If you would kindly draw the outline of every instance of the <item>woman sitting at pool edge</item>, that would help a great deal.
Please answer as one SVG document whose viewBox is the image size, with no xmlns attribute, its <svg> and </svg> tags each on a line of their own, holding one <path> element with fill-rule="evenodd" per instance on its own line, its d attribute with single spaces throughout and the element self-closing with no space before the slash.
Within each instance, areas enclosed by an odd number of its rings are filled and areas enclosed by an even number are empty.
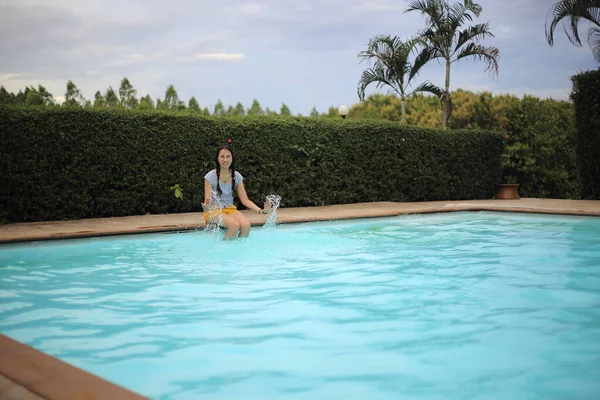
<svg viewBox="0 0 600 400">
<path fill-rule="evenodd" d="M 203 206 L 205 222 L 215 221 L 221 213 L 222 220 L 222 224 L 227 230 L 225 236 L 226 239 L 232 239 L 238 237 L 248 237 L 250 229 L 250 224 L 246 217 L 233 205 L 234 191 L 243 205 L 252 210 L 256 211 L 260 214 L 268 214 L 270 209 L 263 210 L 248 198 L 243 182 L 243 177 L 239 172 L 235 170 L 235 160 L 233 152 L 231 148 L 225 145 L 218 149 L 215 156 L 215 160 L 216 168 L 207 173 L 204 178 L 204 199 Z M 222 212 L 220 212 L 217 204 L 212 204 L 212 199 L 214 195 L 217 199 L 222 207 Z"/>
</svg>

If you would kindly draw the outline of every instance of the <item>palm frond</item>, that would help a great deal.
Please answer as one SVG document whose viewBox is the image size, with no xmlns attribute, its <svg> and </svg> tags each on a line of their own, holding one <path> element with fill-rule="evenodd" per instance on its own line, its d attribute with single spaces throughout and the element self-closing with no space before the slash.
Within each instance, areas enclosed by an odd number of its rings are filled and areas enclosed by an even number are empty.
<svg viewBox="0 0 600 400">
<path fill-rule="evenodd" d="M 408 7 L 405 12 L 415 11 L 426 12 L 425 10 L 428 10 L 430 6 L 430 2 L 426 0 L 413 0 L 409 3 Z"/>
<path fill-rule="evenodd" d="M 592 51 L 594 58 L 599 65 L 600 63 L 600 28 L 594 27 L 589 29 L 588 38 L 588 43 Z"/>
<path fill-rule="evenodd" d="M 473 19 L 473 17 L 468 11 L 464 4 L 456 3 L 449 9 L 448 16 L 448 23 L 452 29 L 456 29 L 461 26 L 467 21 L 471 22 Z"/>
<path fill-rule="evenodd" d="M 457 56 L 455 60 L 451 61 L 453 62 L 457 61 L 461 59 L 472 57 L 479 60 L 483 60 L 486 65 L 485 72 L 491 72 L 492 75 L 497 75 L 499 68 L 498 64 L 499 52 L 498 48 L 492 47 L 488 47 L 484 46 L 474 43 L 469 43 Z"/>
<path fill-rule="evenodd" d="M 388 69 L 383 67 L 380 63 L 371 68 L 364 70 L 359 80 L 357 92 L 358 96 L 361 101 L 364 100 L 365 92 L 367 87 L 374 83 L 376 88 L 377 89 L 384 86 L 388 86 L 395 92 L 404 97 L 404 88 L 402 84 L 399 85 L 396 79 L 396 75 Z"/>
<path fill-rule="evenodd" d="M 489 22 L 484 24 L 479 24 L 471 26 L 465 29 L 459 33 L 458 38 L 454 50 L 455 52 L 465 44 L 471 41 L 477 41 L 481 39 L 485 39 L 487 37 L 494 37 L 493 33 L 489 30 Z"/>
<path fill-rule="evenodd" d="M 448 19 L 449 31 L 454 32 L 459 28 L 466 22 L 471 22 L 475 17 L 479 17 L 482 11 L 482 7 L 471 0 L 464 0 L 463 4 L 457 3 L 455 5 L 448 9 Z"/>
<path fill-rule="evenodd" d="M 599 27 L 600 27 L 600 0 L 596 0 L 594 4 L 589 8 L 588 7 L 588 11 L 590 18 L 590 22 Z"/>
<path fill-rule="evenodd" d="M 403 41 L 397 37 L 385 36 L 378 36 L 370 40 L 366 50 L 359 53 L 358 56 L 362 61 L 372 61 L 380 65 L 376 68 L 385 69 L 390 75 L 395 75 L 400 82 L 403 84 L 404 76 L 411 69 L 410 58 L 416 43 L 414 39 Z"/>
<path fill-rule="evenodd" d="M 393 86 L 385 77 L 382 70 L 380 68 L 379 70 L 371 68 L 364 71 L 363 72 L 359 81 L 357 93 L 360 100 L 364 100 L 366 88 L 371 84 L 375 83 L 377 88 L 388 85 L 389 86 Z"/>
<path fill-rule="evenodd" d="M 405 11 L 406 12 L 418 11 L 425 17 L 427 25 L 439 29 L 441 24 L 444 20 L 444 12 L 448 5 L 445 0 L 412 0 Z"/>
<path fill-rule="evenodd" d="M 425 81 L 416 87 L 410 94 L 411 95 L 424 92 L 433 94 L 435 95 L 439 98 L 443 93 L 443 89 L 440 88 L 429 81 Z"/>
<path fill-rule="evenodd" d="M 479 4 L 475 3 L 471 0 L 464 0 L 465 7 L 477 17 L 479 17 L 483 9 L 482 8 Z"/>
<path fill-rule="evenodd" d="M 412 81 L 412 80 L 420 71 L 427 63 L 435 59 L 444 58 L 444 56 L 438 48 L 434 47 L 424 47 L 419 53 L 416 57 L 414 61 L 411 69 L 409 75 L 408 82 Z"/>
<path fill-rule="evenodd" d="M 554 33 L 559 23 L 564 20 L 567 20 L 564 27 L 565 32 L 570 41 L 577 46 L 581 45 L 581 41 L 579 35 L 578 26 L 581 19 L 587 20 L 600 26 L 600 0 L 560 0 L 553 5 L 549 10 L 545 28 L 547 41 L 552 46 L 554 42 Z M 550 18 L 550 23 L 547 22 Z"/>
<path fill-rule="evenodd" d="M 450 55 L 447 50 L 451 47 L 450 45 L 452 41 L 452 35 L 448 35 L 444 32 L 441 32 L 435 29 L 431 28 L 427 28 L 418 32 L 418 35 L 416 39 L 418 45 L 424 47 L 430 47 L 435 49 L 445 57 L 449 59 Z"/>
</svg>

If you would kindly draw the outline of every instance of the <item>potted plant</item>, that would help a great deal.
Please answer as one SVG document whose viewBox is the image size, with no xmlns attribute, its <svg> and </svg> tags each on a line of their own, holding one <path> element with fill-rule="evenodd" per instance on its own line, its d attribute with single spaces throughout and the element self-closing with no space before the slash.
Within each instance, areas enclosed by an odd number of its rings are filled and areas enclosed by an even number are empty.
<svg viewBox="0 0 600 400">
<path fill-rule="evenodd" d="M 520 199 L 518 192 L 519 183 L 518 182 L 518 170 L 517 162 L 519 161 L 514 158 L 514 149 L 506 148 L 502 156 L 502 176 L 501 183 L 496 183 L 496 191 L 493 199 L 506 200 L 516 200 Z"/>
</svg>

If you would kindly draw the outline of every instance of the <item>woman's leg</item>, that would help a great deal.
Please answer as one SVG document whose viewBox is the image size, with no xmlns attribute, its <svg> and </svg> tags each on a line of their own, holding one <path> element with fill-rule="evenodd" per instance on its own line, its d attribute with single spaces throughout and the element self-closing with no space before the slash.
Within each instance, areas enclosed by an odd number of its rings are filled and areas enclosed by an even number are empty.
<svg viewBox="0 0 600 400">
<path fill-rule="evenodd" d="M 222 213 L 222 224 L 227 230 L 225 236 L 226 239 L 232 239 L 236 238 L 240 229 L 240 225 L 236 219 L 230 215 Z"/>
<path fill-rule="evenodd" d="M 248 237 L 249 235 L 250 227 L 250 223 L 249 222 L 243 214 L 238 211 L 237 211 L 229 215 L 235 219 L 239 226 L 240 232 L 240 237 Z"/>
</svg>

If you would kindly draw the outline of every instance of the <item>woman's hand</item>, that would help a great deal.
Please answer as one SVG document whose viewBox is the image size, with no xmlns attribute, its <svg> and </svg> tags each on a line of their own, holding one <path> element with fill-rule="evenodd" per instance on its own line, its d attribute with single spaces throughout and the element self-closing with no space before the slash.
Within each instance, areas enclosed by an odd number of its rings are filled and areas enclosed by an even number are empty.
<svg viewBox="0 0 600 400">
<path fill-rule="evenodd" d="M 271 202 L 267 200 L 267 201 L 264 202 L 264 208 L 263 210 L 265 214 L 270 214 L 272 211 L 272 207 Z"/>
</svg>

